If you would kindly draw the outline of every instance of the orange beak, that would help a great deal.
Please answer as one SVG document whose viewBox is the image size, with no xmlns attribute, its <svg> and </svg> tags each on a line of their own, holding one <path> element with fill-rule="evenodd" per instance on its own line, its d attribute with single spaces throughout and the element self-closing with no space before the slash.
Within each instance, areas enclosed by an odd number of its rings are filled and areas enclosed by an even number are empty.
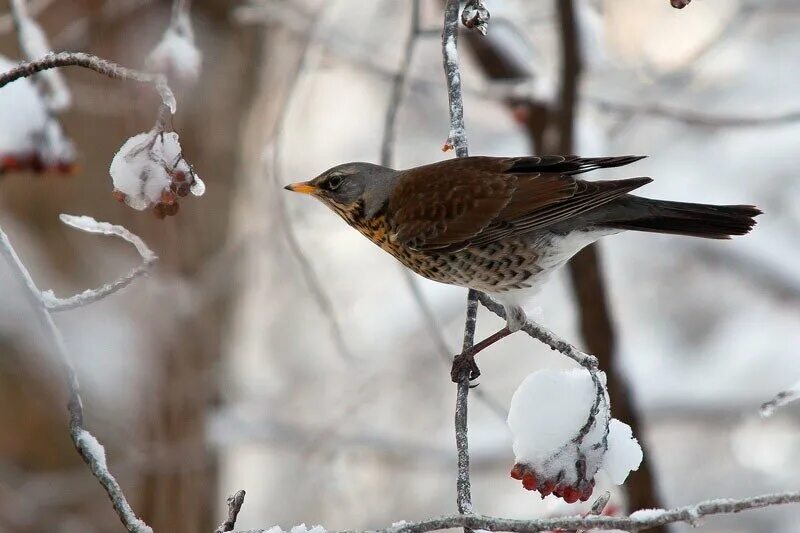
<svg viewBox="0 0 800 533">
<path fill-rule="evenodd" d="M 313 194 L 319 189 L 314 185 L 309 182 L 299 182 L 297 183 L 290 184 L 284 187 L 287 190 L 303 194 Z"/>
</svg>

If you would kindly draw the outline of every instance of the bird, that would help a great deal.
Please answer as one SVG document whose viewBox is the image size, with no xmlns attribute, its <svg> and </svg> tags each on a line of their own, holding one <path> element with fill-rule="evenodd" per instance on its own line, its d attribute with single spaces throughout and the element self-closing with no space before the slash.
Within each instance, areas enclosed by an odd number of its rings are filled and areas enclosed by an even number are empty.
<svg viewBox="0 0 800 533">
<path fill-rule="evenodd" d="M 506 327 L 456 357 L 451 377 L 457 382 L 466 372 L 472 380 L 480 374 L 473 356 L 489 345 L 520 329 L 528 320 L 525 307 L 550 276 L 581 249 L 603 237 L 626 231 L 652 232 L 722 240 L 750 232 L 761 210 L 751 205 L 713 205 L 652 199 L 630 194 L 653 180 L 647 176 L 591 182 L 580 177 L 594 170 L 621 167 L 637 162 L 645 156 L 589 157 L 548 155 L 517 157 L 474 156 L 451 159 L 402 170 L 360 161 L 334 166 L 309 181 L 288 184 L 285 189 L 315 197 L 355 229 L 414 272 L 430 280 L 482 291 L 505 307 Z"/>
</svg>

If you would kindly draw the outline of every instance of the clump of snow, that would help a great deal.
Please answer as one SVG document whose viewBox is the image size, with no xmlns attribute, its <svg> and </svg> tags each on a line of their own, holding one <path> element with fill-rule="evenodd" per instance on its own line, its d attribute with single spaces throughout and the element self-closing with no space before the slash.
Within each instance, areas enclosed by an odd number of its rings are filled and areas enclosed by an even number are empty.
<svg viewBox="0 0 800 533">
<path fill-rule="evenodd" d="M 24 78 L 3 87 L 0 97 L 0 174 L 6 171 L 23 170 L 32 170 L 36 171 L 55 170 L 62 172 L 70 172 L 74 164 L 75 152 L 73 144 L 65 136 L 58 121 L 53 117 L 48 106 L 34 84 L 30 79 Z M 0 71 L 10 70 L 15 64 L 0 55 Z"/>
<path fill-rule="evenodd" d="M 635 512 L 630 515 L 630 518 L 635 521 L 650 521 L 658 518 L 662 516 L 666 511 L 664 509 L 656 508 L 651 509 L 642 509 Z"/>
<path fill-rule="evenodd" d="M 630 426 L 616 419 L 611 419 L 609 423 L 609 431 L 607 441 L 607 450 L 602 462 L 602 468 L 606 473 L 613 484 L 622 485 L 631 471 L 637 470 L 643 458 L 643 452 L 637 440 L 633 435 Z"/>
<path fill-rule="evenodd" d="M 110 173 L 114 187 L 114 193 L 118 200 L 137 210 L 153 209 L 159 217 L 175 215 L 178 210 L 177 198 L 187 196 L 190 192 L 196 196 L 201 196 L 205 191 L 205 185 L 189 164 L 183 157 L 178 135 L 173 132 L 163 132 L 151 131 L 133 136 L 125 142 L 114 157 L 110 167 Z"/>
<path fill-rule="evenodd" d="M 195 45 L 194 36 L 190 20 L 188 14 L 180 13 L 173 21 L 163 35 L 161 40 L 148 56 L 145 63 L 148 70 L 161 73 L 186 83 L 194 83 L 199 76 L 202 60 L 201 54 Z"/>
<path fill-rule="evenodd" d="M 552 493 L 572 503 L 578 500 L 585 501 L 591 496 L 594 484 L 594 477 L 602 466 L 614 483 L 621 484 L 631 469 L 635 471 L 642 459 L 642 451 L 627 425 L 611 419 L 610 409 L 604 373 L 598 372 L 595 377 L 586 369 L 560 370 L 547 369 L 535 372 L 526 377 L 513 396 L 508 417 L 508 424 L 514 437 L 513 445 L 516 461 L 511 476 L 521 481 L 527 490 L 538 490 L 544 496 Z"/>
<path fill-rule="evenodd" d="M 77 441 L 79 445 L 103 470 L 107 470 L 107 466 L 105 450 L 102 444 L 88 431 L 81 429 L 77 437 Z"/>
</svg>

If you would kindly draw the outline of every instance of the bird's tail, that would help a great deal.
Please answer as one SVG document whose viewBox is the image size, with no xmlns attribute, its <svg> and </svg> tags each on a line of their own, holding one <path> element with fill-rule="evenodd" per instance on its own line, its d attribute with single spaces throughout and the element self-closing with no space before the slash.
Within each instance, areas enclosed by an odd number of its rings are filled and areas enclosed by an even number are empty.
<svg viewBox="0 0 800 533">
<path fill-rule="evenodd" d="M 629 195 L 619 202 L 625 206 L 618 213 L 621 217 L 616 220 L 606 220 L 601 225 L 614 228 L 630 230 L 674 234 L 715 239 L 727 239 L 735 235 L 743 235 L 749 232 L 757 222 L 753 219 L 763 212 L 757 208 L 749 205 L 712 205 L 655 200 Z"/>
</svg>

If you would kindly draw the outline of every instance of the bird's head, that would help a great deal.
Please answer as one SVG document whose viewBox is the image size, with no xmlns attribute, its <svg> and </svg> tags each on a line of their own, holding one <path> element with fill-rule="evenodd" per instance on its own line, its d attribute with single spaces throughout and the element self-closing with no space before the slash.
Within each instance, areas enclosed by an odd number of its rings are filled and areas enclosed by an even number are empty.
<svg viewBox="0 0 800 533">
<path fill-rule="evenodd" d="M 361 218 L 371 218 L 388 200 L 394 180 L 398 172 L 389 168 L 369 163 L 357 162 L 339 165 L 328 170 L 311 180 L 287 185 L 285 189 L 295 192 L 312 195 L 346 219 Z"/>
</svg>

